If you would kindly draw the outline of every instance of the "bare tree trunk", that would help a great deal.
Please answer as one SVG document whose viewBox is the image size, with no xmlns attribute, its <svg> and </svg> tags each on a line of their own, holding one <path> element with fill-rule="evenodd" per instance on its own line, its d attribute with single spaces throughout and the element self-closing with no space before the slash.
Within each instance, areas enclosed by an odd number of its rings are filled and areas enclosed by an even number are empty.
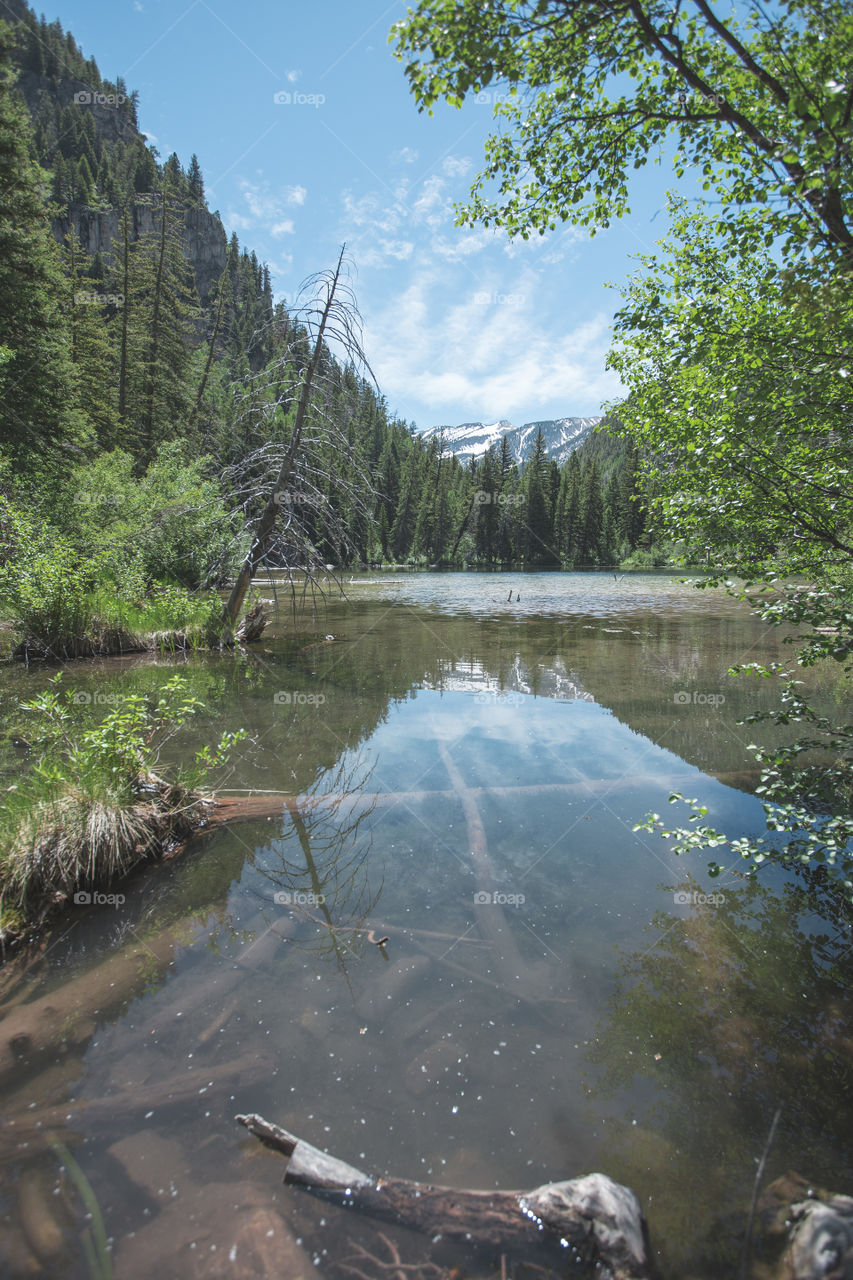
<svg viewBox="0 0 853 1280">
<path fill-rule="evenodd" d="M 219 291 L 217 311 L 204 371 L 197 391 L 195 404 L 191 416 L 189 425 L 193 427 L 198 417 L 211 369 L 221 325 L 226 293 L 230 293 L 229 287 L 231 264 L 231 254 L 229 249 L 226 259 L 226 265 L 219 283 Z"/>
<path fill-rule="evenodd" d="M 129 245 L 128 206 L 125 205 L 123 220 L 123 296 L 120 359 L 119 384 L 119 401 L 118 408 L 120 421 L 124 422 L 126 417 L 127 386 L 128 336 L 130 305 L 129 296 L 130 289 L 129 278 Z"/>
<path fill-rule="evenodd" d="M 254 539 L 223 610 L 226 627 L 223 636 L 223 644 L 233 644 L 233 629 L 242 607 L 251 580 L 264 555 L 280 509 L 280 495 L 286 492 L 298 450 L 310 398 L 313 380 L 321 355 L 324 334 L 342 269 L 345 246 L 344 244 L 328 290 L 310 362 L 304 376 L 291 440 L 255 533 Z"/>
<path fill-rule="evenodd" d="M 153 455 L 154 437 L 154 415 L 157 379 L 157 364 L 159 357 L 160 325 L 167 232 L 167 222 L 168 178 L 164 170 L 162 200 L 162 210 L 160 244 L 155 288 L 151 338 L 148 363 L 148 378 L 144 427 L 144 455 L 146 462 L 150 462 Z"/>
</svg>

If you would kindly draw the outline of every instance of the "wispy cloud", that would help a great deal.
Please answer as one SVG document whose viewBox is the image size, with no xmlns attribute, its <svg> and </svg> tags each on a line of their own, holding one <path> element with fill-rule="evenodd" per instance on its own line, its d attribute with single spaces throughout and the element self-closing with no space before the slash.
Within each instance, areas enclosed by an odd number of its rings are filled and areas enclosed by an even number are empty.
<svg viewBox="0 0 853 1280">
<path fill-rule="evenodd" d="M 489 286 L 460 292 L 458 275 L 440 263 L 419 270 L 403 293 L 368 319 L 366 336 L 369 354 L 381 385 L 392 403 L 416 398 L 434 412 L 432 421 L 419 423 L 425 427 L 439 421 L 492 420 L 520 414 L 531 420 L 556 402 L 565 406 L 564 413 L 595 412 L 603 400 L 618 395 L 619 380 L 604 371 L 604 357 L 610 342 L 609 319 L 603 313 L 553 330 L 536 313 L 537 272 L 527 269 L 489 281 Z M 453 279 L 453 290 L 448 290 L 448 278 Z"/>
<path fill-rule="evenodd" d="M 241 178 L 240 185 L 242 207 L 228 212 L 227 222 L 237 230 L 246 230 L 259 227 L 267 227 L 276 238 L 295 231 L 294 222 L 287 214 L 292 208 L 304 205 L 307 195 L 307 189 L 300 185 L 288 185 L 275 189 L 261 172 L 256 180 Z"/>
</svg>

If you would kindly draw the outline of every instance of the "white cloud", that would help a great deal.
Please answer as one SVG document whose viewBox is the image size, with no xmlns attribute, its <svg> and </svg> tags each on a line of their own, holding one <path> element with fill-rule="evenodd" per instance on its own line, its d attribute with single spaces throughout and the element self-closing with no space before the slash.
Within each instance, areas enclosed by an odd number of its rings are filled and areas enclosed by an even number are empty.
<svg viewBox="0 0 853 1280">
<path fill-rule="evenodd" d="M 446 193 L 446 185 L 442 177 L 432 176 L 423 183 L 419 193 L 412 206 L 412 214 L 415 221 L 421 221 L 433 228 L 444 227 L 453 224 L 452 201 Z"/>
<path fill-rule="evenodd" d="M 279 236 L 294 232 L 294 224 L 288 213 L 295 206 L 303 205 L 307 196 L 307 189 L 299 185 L 288 185 L 274 190 L 260 170 L 257 181 L 242 178 L 239 184 L 243 201 L 243 208 L 229 212 L 228 221 L 239 230 L 270 228 L 272 235 Z"/>
<path fill-rule="evenodd" d="M 442 169 L 445 175 L 452 177 L 461 177 L 466 175 L 470 170 L 472 166 L 472 161 L 466 157 L 459 157 L 447 156 L 442 163 Z"/>
<path fill-rule="evenodd" d="M 255 225 L 255 220 L 245 216 L 235 211 L 229 211 L 226 216 L 225 221 L 228 226 L 235 230 L 247 230 Z"/>
<path fill-rule="evenodd" d="M 605 355 L 610 343 L 609 319 L 602 314 L 553 330 L 553 319 L 539 310 L 540 277 L 531 266 L 515 273 L 512 280 L 495 276 L 460 289 L 458 269 L 451 273 L 452 287 L 448 287 L 448 268 L 433 263 L 419 270 L 404 291 L 368 319 L 365 344 L 380 383 L 392 403 L 421 401 L 434 416 L 418 425 L 520 416 L 527 420 L 550 415 L 556 403 L 567 414 L 595 412 L 602 400 L 619 395 L 619 379 L 604 370 Z"/>
<path fill-rule="evenodd" d="M 419 156 L 419 152 L 415 149 L 405 145 L 402 149 L 392 155 L 392 161 L 394 161 L 410 165 L 416 162 Z"/>
</svg>

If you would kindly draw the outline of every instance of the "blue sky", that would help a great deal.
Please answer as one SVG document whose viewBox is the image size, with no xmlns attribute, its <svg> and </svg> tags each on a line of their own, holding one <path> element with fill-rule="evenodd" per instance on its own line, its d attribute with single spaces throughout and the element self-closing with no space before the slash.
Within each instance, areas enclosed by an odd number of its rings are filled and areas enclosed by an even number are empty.
<svg viewBox="0 0 853 1280">
<path fill-rule="evenodd" d="M 595 413 L 619 392 L 618 380 L 604 369 L 610 323 L 619 296 L 605 285 L 627 277 L 631 255 L 651 247 L 665 229 L 665 188 L 674 184 L 670 170 L 652 165 L 637 175 L 631 216 L 594 238 L 568 225 L 546 237 L 512 244 L 503 232 L 454 227 L 453 203 L 464 199 L 480 163 L 493 116 L 490 102 L 469 102 L 460 110 L 440 106 L 433 117 L 418 113 L 387 37 L 392 24 L 405 15 L 406 3 L 382 4 L 381 0 L 242 0 L 53 0 L 45 16 L 59 19 L 111 80 L 121 74 L 140 94 L 140 127 L 154 139 L 163 159 L 175 150 L 185 166 L 195 151 L 204 173 L 210 207 L 219 210 L 226 228 L 270 265 L 277 297 L 291 299 L 304 276 L 332 265 L 344 240 L 357 266 L 355 286 L 364 321 L 366 352 L 391 410 L 420 427 L 507 418 L 515 422 Z"/>
</svg>

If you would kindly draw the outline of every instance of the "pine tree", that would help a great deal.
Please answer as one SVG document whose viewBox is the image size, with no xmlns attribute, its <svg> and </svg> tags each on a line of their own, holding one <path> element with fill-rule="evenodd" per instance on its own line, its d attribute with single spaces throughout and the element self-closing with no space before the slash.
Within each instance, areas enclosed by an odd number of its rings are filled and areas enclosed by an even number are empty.
<svg viewBox="0 0 853 1280">
<path fill-rule="evenodd" d="M 136 412 L 140 462 L 146 465 L 153 457 L 158 444 L 179 434 L 188 413 L 192 392 L 189 380 L 190 348 L 193 320 L 198 312 L 198 299 L 188 271 L 178 227 L 178 214 L 171 202 L 168 181 L 164 174 L 160 206 L 160 228 L 157 236 L 138 243 L 136 258 L 139 270 L 135 281 L 131 282 L 131 296 L 137 288 L 141 296 L 135 304 L 135 313 L 140 322 L 137 333 L 146 335 L 141 397 Z"/>
<path fill-rule="evenodd" d="M 553 527 L 550 501 L 551 479 L 546 447 L 541 425 L 537 431 L 532 453 L 524 472 L 522 495 L 525 500 L 522 527 L 523 544 L 520 550 L 524 560 L 534 564 L 553 563 L 557 557 L 553 547 Z"/>
<path fill-rule="evenodd" d="M 205 198 L 204 183 L 202 173 L 197 156 L 194 152 L 191 157 L 189 167 L 187 172 L 188 192 L 189 200 L 199 203 L 203 203 Z"/>
<path fill-rule="evenodd" d="M 81 252 L 72 226 L 65 240 L 72 356 L 77 404 L 80 413 L 95 430 L 99 447 L 112 450 L 119 442 L 118 382 L 116 374 L 117 345 L 111 335 L 117 328 L 118 298 L 103 291 L 103 280 L 98 277 L 97 264 L 88 260 Z"/>
<path fill-rule="evenodd" d="M 579 531 L 577 550 L 577 563 L 584 565 L 590 565 L 596 563 L 600 557 L 604 514 L 599 465 L 596 458 L 585 464 L 582 472 L 581 487 Z"/>
<path fill-rule="evenodd" d="M 60 250 L 53 237 L 43 201 L 43 173 L 30 157 L 31 133 L 29 119 L 13 88 L 11 66 L 14 38 L 8 25 L 0 22 L 0 345 L 12 353 L 4 374 L 4 385 L 0 413 L 0 441 L 21 459 L 25 453 L 44 451 L 50 444 L 77 436 L 81 425 L 73 411 L 73 378 L 68 339 L 67 288 L 62 272 Z"/>
</svg>

